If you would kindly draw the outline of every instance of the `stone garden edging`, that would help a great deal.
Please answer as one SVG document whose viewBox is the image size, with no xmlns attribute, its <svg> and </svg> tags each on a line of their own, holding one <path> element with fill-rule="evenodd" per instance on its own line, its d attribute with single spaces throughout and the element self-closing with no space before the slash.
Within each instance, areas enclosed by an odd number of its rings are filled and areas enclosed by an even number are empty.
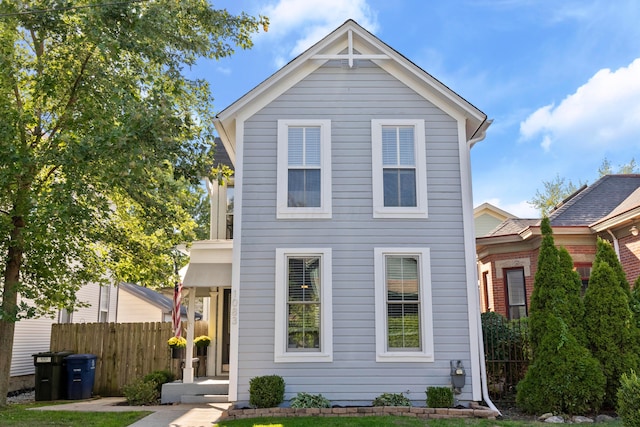
<svg viewBox="0 0 640 427">
<path fill-rule="evenodd" d="M 482 407 L 458 409 L 454 408 L 439 408 L 387 406 L 379 407 L 346 407 L 324 408 L 260 408 L 236 409 L 232 407 L 222 413 L 220 421 L 261 417 L 286 417 L 309 416 L 332 417 L 377 416 L 389 415 L 415 417 L 421 419 L 454 418 L 482 418 L 494 420 L 500 414 L 488 408 Z"/>
</svg>

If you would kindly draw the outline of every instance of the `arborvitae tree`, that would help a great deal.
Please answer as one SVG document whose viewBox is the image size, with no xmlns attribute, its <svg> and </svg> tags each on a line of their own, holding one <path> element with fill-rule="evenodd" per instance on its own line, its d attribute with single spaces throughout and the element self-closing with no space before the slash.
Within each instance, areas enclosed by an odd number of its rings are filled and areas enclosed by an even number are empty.
<svg viewBox="0 0 640 427">
<path fill-rule="evenodd" d="M 599 360 L 607 380 L 604 404 L 608 407 L 614 407 L 620 376 L 633 369 L 637 371 L 640 366 L 639 350 L 637 340 L 638 333 L 629 304 L 628 289 L 621 285 L 619 263 L 611 245 L 599 239 L 596 257 L 593 265 L 588 288 L 584 298 L 585 312 L 585 327 L 590 349 L 595 358 Z"/>
<path fill-rule="evenodd" d="M 640 329 L 640 275 L 634 283 L 633 289 L 631 292 L 630 307 L 632 311 L 634 318 L 636 326 Z"/>
<path fill-rule="evenodd" d="M 546 331 L 539 346 L 538 351 L 524 378 L 517 386 L 517 405 L 526 412 L 539 414 L 549 412 L 576 414 L 583 414 L 598 410 L 602 403 L 604 395 L 605 378 L 600 369 L 599 363 L 584 346 L 579 343 L 571 333 L 565 322 L 558 316 L 552 314 L 541 320 Z"/>
<path fill-rule="evenodd" d="M 544 217 L 541 226 L 543 237 L 539 253 L 538 262 L 530 308 L 530 335 L 533 352 L 533 362 L 530 366 L 524 379 L 517 386 L 517 403 L 524 411 L 536 413 L 554 411 L 576 413 L 599 409 L 604 395 L 605 380 L 598 362 L 581 342 L 584 336 L 582 330 L 579 326 L 583 309 L 580 304 L 579 292 L 580 288 L 573 273 L 571 258 L 565 250 L 558 250 L 555 246 L 549 219 Z"/>
<path fill-rule="evenodd" d="M 567 303 L 562 307 L 558 307 L 561 316 L 569 326 L 579 343 L 586 345 L 587 343 L 583 325 L 584 317 L 584 306 L 581 294 L 582 284 L 581 278 L 578 272 L 574 268 L 573 261 L 567 249 L 562 247 L 558 250 L 561 273 L 562 271 L 564 291 Z"/>
<path fill-rule="evenodd" d="M 630 286 L 626 278 L 626 274 L 621 264 L 615 251 L 609 242 L 598 237 L 595 259 L 605 261 L 613 270 L 614 275 L 610 280 L 618 284 L 628 297 L 630 296 Z"/>
<path fill-rule="evenodd" d="M 558 250 L 555 246 L 549 220 L 546 216 L 542 221 L 541 226 L 541 231 L 543 235 L 538 257 L 538 265 L 534 280 L 534 287 L 531 299 L 529 314 L 530 339 L 534 356 L 545 332 L 544 320 L 550 310 L 552 311 L 554 306 L 558 306 L 558 285 L 561 281 L 560 263 L 559 261 Z"/>
</svg>

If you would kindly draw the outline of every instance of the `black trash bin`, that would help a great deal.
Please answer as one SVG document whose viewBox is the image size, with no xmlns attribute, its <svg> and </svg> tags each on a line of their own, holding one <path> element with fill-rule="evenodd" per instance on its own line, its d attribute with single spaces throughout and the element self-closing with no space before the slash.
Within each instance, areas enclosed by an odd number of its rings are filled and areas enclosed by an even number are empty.
<svg viewBox="0 0 640 427">
<path fill-rule="evenodd" d="M 66 357 L 67 387 L 67 398 L 70 400 L 79 400 L 91 398 L 95 377 L 96 360 L 98 356 L 91 354 L 74 354 Z"/>
<path fill-rule="evenodd" d="M 67 394 L 66 379 L 66 365 L 65 358 L 74 353 L 67 351 L 61 352 L 44 352 L 33 354 L 35 370 L 35 397 L 36 401 L 47 401 L 65 399 Z"/>
</svg>

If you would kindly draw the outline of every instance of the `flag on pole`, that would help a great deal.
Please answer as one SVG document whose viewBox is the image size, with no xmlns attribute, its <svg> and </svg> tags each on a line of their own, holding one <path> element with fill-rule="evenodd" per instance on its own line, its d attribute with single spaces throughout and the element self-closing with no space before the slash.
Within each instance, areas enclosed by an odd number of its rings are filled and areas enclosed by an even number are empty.
<svg viewBox="0 0 640 427">
<path fill-rule="evenodd" d="M 182 286 L 183 286 L 181 282 L 177 282 L 174 288 L 173 302 L 172 321 L 174 336 L 179 337 L 181 336 L 181 298 Z"/>
</svg>

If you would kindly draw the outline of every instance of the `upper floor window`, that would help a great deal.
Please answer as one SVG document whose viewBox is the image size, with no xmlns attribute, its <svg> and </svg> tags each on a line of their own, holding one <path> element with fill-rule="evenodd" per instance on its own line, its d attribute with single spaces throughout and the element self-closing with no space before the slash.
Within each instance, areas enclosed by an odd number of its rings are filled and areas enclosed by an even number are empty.
<svg viewBox="0 0 640 427">
<path fill-rule="evenodd" d="M 277 218 L 331 218 L 331 128 L 329 120 L 278 120 L 278 172 L 277 195 Z"/>
<path fill-rule="evenodd" d="M 434 360 L 430 272 L 430 251 L 426 248 L 403 248 L 393 249 L 375 248 L 376 347 L 377 351 L 376 360 L 380 362 L 391 361 L 423 362 Z"/>
<path fill-rule="evenodd" d="M 423 120 L 398 120 L 372 120 L 372 156 L 373 190 L 373 216 L 377 218 L 427 218 L 426 169 L 425 129 Z"/>
</svg>

